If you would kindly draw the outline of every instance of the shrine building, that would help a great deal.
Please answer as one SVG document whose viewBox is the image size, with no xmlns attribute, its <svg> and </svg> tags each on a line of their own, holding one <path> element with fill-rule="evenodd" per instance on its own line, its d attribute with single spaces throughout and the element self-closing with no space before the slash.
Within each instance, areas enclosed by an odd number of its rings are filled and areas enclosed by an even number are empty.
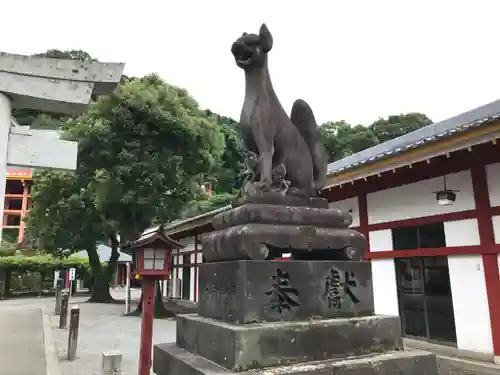
<svg viewBox="0 0 500 375">
<path fill-rule="evenodd" d="M 368 239 L 368 250 L 366 257 L 372 264 L 375 306 L 376 314 L 400 315 L 405 336 L 456 348 L 458 354 L 494 361 L 500 354 L 500 284 L 499 271 L 500 235 L 500 150 L 497 140 L 500 135 L 500 100 L 440 122 L 425 127 L 330 164 L 327 183 L 323 193 L 332 207 L 351 211 L 353 218 L 352 227 L 363 233 Z M 167 233 L 185 245 L 173 258 L 172 279 L 164 290 L 166 295 L 196 302 L 198 298 L 198 265 L 203 262 L 199 236 L 212 230 L 211 220 L 213 216 L 232 207 L 226 207 L 195 217 L 173 223 L 165 228 Z"/>
<path fill-rule="evenodd" d="M 27 215 L 31 206 L 30 190 L 33 183 L 33 173 L 32 169 L 21 168 L 19 169 L 8 169 L 7 176 L 4 206 L 2 229 L 5 239 L 11 242 L 21 243 L 24 239 L 25 227 L 24 219 Z"/>
</svg>

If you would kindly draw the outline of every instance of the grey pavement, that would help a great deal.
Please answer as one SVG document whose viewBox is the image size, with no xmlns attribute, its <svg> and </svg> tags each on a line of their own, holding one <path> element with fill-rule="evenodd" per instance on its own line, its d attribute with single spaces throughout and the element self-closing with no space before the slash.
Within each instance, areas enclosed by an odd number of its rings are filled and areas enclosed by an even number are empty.
<svg viewBox="0 0 500 375">
<path fill-rule="evenodd" d="M 69 308 L 77 303 L 80 308 L 80 325 L 76 360 L 71 362 L 66 359 L 67 351 L 68 329 L 58 329 L 59 316 L 54 315 L 54 297 L 17 299 L 0 301 L 0 375 L 54 375 L 45 371 L 46 362 L 43 342 L 42 311 L 47 315 L 55 350 L 60 362 L 58 367 L 61 375 L 101 375 L 102 352 L 117 350 L 123 354 L 122 375 L 136 375 L 138 366 L 140 327 L 140 317 L 124 317 L 125 304 L 103 304 L 85 303 L 89 296 L 71 298 Z M 154 319 L 153 344 L 175 341 L 175 320 Z M 132 299 L 136 301 L 132 308 L 136 308 L 141 292 L 137 290 L 132 292 Z M 118 299 L 124 299 L 124 291 L 112 291 L 113 296 Z"/>
<path fill-rule="evenodd" d="M 123 354 L 122 375 L 137 375 L 140 329 L 140 317 L 123 317 L 125 306 L 121 304 L 102 304 L 84 303 L 89 297 L 76 297 L 71 299 L 70 305 L 79 304 L 81 311 L 77 356 L 76 360 L 71 362 L 66 359 L 68 336 L 68 329 L 58 330 L 59 316 L 53 315 L 54 297 L 0 301 L 0 375 L 101 375 L 102 353 L 108 351 L 119 351 Z M 437 352 L 440 369 L 439 375 L 487 375 L 500 374 L 500 367 L 491 363 L 479 362 L 449 357 L 444 353 Z M 154 319 L 153 344 L 175 341 L 176 332 L 174 320 Z M 50 356 L 45 357 L 42 316 L 42 310 L 46 315 L 46 321 L 50 327 L 50 334 L 52 341 L 49 345 L 60 361 L 57 371 L 46 373 L 45 364 L 50 362 Z M 113 296 L 118 299 L 124 298 L 124 291 L 114 291 Z M 141 291 L 135 290 L 132 296 L 136 306 Z"/>
<path fill-rule="evenodd" d="M 43 315 L 41 307 L 33 307 L 22 308 L 14 307 L 0 309 L 0 375 L 46 375 L 46 370 L 45 350 L 43 328 Z"/>
<path fill-rule="evenodd" d="M 58 316 L 51 316 L 50 320 L 57 351 L 60 361 L 60 369 L 63 375 L 101 375 L 101 369 L 102 353 L 108 351 L 118 351 L 123 354 L 122 375 L 136 375 L 138 370 L 140 327 L 140 317 L 123 317 L 125 305 L 84 303 L 74 300 L 80 307 L 80 325 L 78 341 L 77 359 L 71 362 L 66 359 L 68 336 L 68 329 L 58 330 Z M 175 320 L 154 319 L 153 344 L 175 341 Z M 123 292 L 113 292 L 115 298 L 122 298 Z M 137 300 L 141 292 L 137 291 L 132 297 Z"/>
</svg>

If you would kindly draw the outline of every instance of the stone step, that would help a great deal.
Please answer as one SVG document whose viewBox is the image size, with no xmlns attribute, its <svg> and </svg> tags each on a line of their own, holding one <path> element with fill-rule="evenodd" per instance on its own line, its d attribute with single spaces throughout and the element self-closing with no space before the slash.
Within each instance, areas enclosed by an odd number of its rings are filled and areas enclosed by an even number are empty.
<svg viewBox="0 0 500 375">
<path fill-rule="evenodd" d="M 408 352 L 401 351 L 397 352 L 372 355 L 359 358 L 349 358 L 341 360 L 331 360 L 327 361 L 311 362 L 288 366 L 264 369 L 257 371 L 258 374 L 265 375 L 304 375 L 308 374 L 321 375 L 428 375 L 436 375 L 437 368 L 436 357 L 432 354 L 426 352 L 414 351 Z"/>
<path fill-rule="evenodd" d="M 180 348 L 174 343 L 167 343 L 163 344 L 155 345 L 153 351 L 153 372 L 158 375 L 201 375 L 208 374 L 213 375 L 222 374 L 229 375 L 233 373 L 229 370 L 218 365 L 198 355 L 191 353 L 186 350 Z"/>
<path fill-rule="evenodd" d="M 291 322 L 277 322 L 243 325 L 230 324 L 194 315 L 178 315 L 177 320 L 177 345 L 181 348 L 235 371 L 294 363 L 364 355 L 398 350 L 402 350 L 403 345 L 400 321 L 398 317 L 386 316 L 378 316 L 343 319 L 331 319 Z"/>
<path fill-rule="evenodd" d="M 198 355 L 189 352 L 176 346 L 174 343 L 157 345 L 154 347 L 153 370 L 156 375 L 232 375 L 236 374 L 247 375 L 303 375 L 307 374 L 328 375 L 436 375 L 437 367 L 435 355 L 425 352 L 418 351 L 402 352 L 404 351 L 382 354 L 376 354 L 360 358 L 311 362 L 286 366 L 272 367 L 256 371 L 234 372 L 216 364 Z"/>
</svg>

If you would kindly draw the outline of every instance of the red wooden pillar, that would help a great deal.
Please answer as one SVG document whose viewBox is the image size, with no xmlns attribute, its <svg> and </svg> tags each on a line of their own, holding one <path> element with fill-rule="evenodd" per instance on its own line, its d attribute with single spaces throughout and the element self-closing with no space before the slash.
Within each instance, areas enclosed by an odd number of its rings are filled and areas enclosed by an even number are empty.
<svg viewBox="0 0 500 375">
<path fill-rule="evenodd" d="M 22 180 L 23 190 L 21 211 L 20 226 L 18 238 L 18 242 L 19 244 L 23 242 L 24 241 L 25 227 L 25 223 L 24 221 L 27 215 L 28 209 L 29 186 L 26 180 Z"/>
<path fill-rule="evenodd" d="M 471 174 L 477 215 L 479 236 L 481 247 L 485 248 L 492 247 L 495 243 L 489 194 L 485 166 L 478 163 L 471 168 Z M 487 293 L 492 336 L 494 356 L 500 356 L 500 281 L 498 261 L 498 256 L 495 252 L 491 254 L 482 254 L 483 267 Z"/>
<path fill-rule="evenodd" d="M 363 192 L 358 195 L 358 204 L 359 226 L 359 232 L 365 236 L 367 242 L 366 246 L 366 253 L 370 252 L 369 236 L 368 221 L 367 195 L 367 194 Z"/>
<path fill-rule="evenodd" d="M 151 363 L 152 345 L 154 310 L 155 289 L 156 285 L 154 278 L 145 277 L 143 280 L 143 295 L 141 321 L 140 351 L 139 360 L 139 375 L 150 375 Z"/>
<path fill-rule="evenodd" d="M 194 250 L 195 248 L 194 257 L 195 255 L 194 268 L 194 293 L 193 300 L 195 303 L 198 302 L 197 294 L 198 292 L 198 258 L 199 248 L 198 235 L 195 235 L 195 245 Z"/>
</svg>

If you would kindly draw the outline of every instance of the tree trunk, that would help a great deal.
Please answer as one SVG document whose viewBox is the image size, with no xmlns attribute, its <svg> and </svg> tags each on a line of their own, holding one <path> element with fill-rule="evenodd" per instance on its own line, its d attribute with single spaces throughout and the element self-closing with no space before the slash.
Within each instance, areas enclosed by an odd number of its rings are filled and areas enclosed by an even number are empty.
<svg viewBox="0 0 500 375">
<path fill-rule="evenodd" d="M 45 278 L 45 272 L 41 271 L 40 272 L 40 284 L 39 293 L 39 297 L 43 297 L 43 286 Z"/>
<path fill-rule="evenodd" d="M 4 298 L 7 298 L 11 296 L 11 291 L 10 293 L 11 285 L 12 272 L 9 268 L 8 270 L 7 268 L 5 276 L 4 294 Z"/>
<path fill-rule="evenodd" d="M 155 314 L 155 318 L 170 318 L 175 316 L 176 314 L 166 309 L 164 304 L 159 281 L 156 281 L 155 304 L 154 308 Z M 142 290 L 138 307 L 133 311 L 126 315 L 131 316 L 140 316 L 142 312 L 143 291 Z"/>
<path fill-rule="evenodd" d="M 96 247 L 89 249 L 88 248 L 87 253 L 89 258 L 89 262 L 91 267 L 92 277 L 92 293 L 90 299 L 86 302 L 105 303 L 109 303 L 114 301 L 110 293 L 109 287 L 109 283 L 110 279 L 106 271 L 101 264 Z"/>
</svg>

